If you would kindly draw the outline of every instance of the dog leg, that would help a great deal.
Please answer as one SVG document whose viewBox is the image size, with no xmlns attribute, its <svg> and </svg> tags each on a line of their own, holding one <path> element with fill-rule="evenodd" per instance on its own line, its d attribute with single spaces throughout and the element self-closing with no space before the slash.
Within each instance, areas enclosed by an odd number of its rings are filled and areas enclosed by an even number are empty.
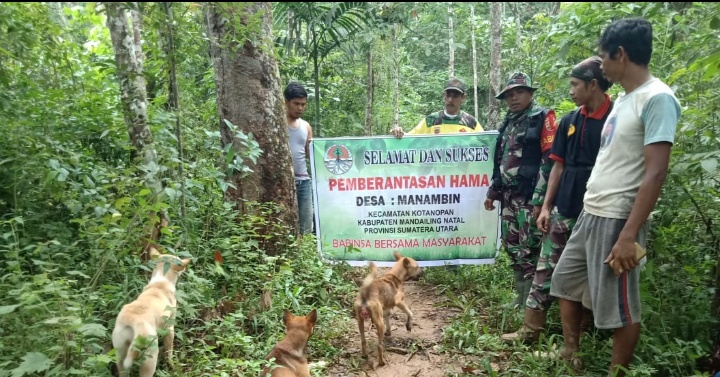
<svg viewBox="0 0 720 377">
<path fill-rule="evenodd" d="M 175 333 L 174 332 L 174 326 L 170 326 L 168 329 L 168 334 L 163 338 L 164 348 L 165 360 L 169 368 L 172 369 L 174 368 L 174 365 L 172 357 L 173 345 Z"/>
<path fill-rule="evenodd" d="M 376 327 L 378 336 L 378 343 L 377 348 L 379 361 L 377 366 L 385 366 L 384 349 L 384 335 L 386 331 L 386 326 L 390 323 L 385 323 L 383 316 L 384 315 L 382 307 L 379 305 L 374 305 L 371 312 L 372 320 Z"/>
<path fill-rule="evenodd" d="M 391 313 L 391 309 L 388 309 L 383 311 L 384 316 L 385 330 L 385 335 L 390 337 L 391 333 L 391 324 L 390 319 Z"/>
<path fill-rule="evenodd" d="M 159 351 L 158 347 L 157 336 L 155 336 L 155 341 L 151 344 L 147 350 L 144 358 L 140 366 L 140 370 L 139 377 L 153 377 L 155 373 L 157 366 Z"/>
<path fill-rule="evenodd" d="M 412 313 L 405 303 L 404 302 L 403 300 L 395 305 L 402 310 L 406 315 L 406 328 L 408 332 L 410 332 L 412 327 L 412 323 L 413 317 Z"/>
<path fill-rule="evenodd" d="M 355 313 L 360 335 L 361 341 L 361 345 L 362 355 L 363 357 L 367 357 L 367 347 L 365 333 L 364 322 L 364 318 L 362 313 L 362 309 L 356 307 Z"/>
<path fill-rule="evenodd" d="M 117 364 L 118 373 L 120 377 L 125 377 L 129 374 L 129 370 L 127 371 L 125 370 L 123 365 L 128 353 L 128 348 L 126 347 L 116 347 L 117 351 L 117 361 L 116 366 Z"/>
</svg>

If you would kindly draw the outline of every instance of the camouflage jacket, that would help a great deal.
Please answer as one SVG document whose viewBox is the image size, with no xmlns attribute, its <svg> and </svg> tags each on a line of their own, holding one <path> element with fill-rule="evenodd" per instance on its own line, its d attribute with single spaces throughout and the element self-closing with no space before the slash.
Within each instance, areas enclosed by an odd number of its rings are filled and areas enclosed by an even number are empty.
<svg viewBox="0 0 720 377">
<path fill-rule="evenodd" d="M 545 109 L 532 104 L 525 112 L 517 114 L 508 113 L 501 127 L 497 142 L 494 163 L 493 182 L 488 194 L 489 198 L 499 200 L 503 191 L 510 191 L 526 197 L 534 205 L 542 205 L 547 187 L 547 183 L 552 165 L 552 161 L 549 156 L 556 129 L 555 114 L 552 109 Z"/>
</svg>

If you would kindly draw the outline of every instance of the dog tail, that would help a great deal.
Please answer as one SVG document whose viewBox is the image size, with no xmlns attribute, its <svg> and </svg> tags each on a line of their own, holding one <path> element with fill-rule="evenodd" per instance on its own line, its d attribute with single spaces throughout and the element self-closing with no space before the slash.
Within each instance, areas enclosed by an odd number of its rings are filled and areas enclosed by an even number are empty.
<svg viewBox="0 0 720 377">
<path fill-rule="evenodd" d="M 374 262 L 370 262 L 369 267 L 370 271 L 363 281 L 360 291 L 363 304 L 367 298 L 368 290 L 369 287 L 373 282 L 377 273 L 377 268 Z"/>
<path fill-rule="evenodd" d="M 139 351 L 136 349 L 135 344 L 135 338 L 131 342 L 129 346 L 128 352 L 123 362 L 123 366 L 125 370 L 131 370 L 134 360 L 138 358 L 139 356 Z"/>
</svg>

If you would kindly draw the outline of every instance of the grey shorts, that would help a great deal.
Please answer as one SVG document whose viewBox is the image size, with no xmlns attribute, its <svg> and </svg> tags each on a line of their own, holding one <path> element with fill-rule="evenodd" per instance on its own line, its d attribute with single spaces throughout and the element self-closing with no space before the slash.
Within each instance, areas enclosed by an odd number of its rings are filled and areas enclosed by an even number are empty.
<svg viewBox="0 0 720 377">
<path fill-rule="evenodd" d="M 583 211 L 580 216 L 553 273 L 550 294 L 556 297 L 582 303 L 583 293 L 589 287 L 595 326 L 600 329 L 613 329 L 623 327 L 640 322 L 641 307 L 640 303 L 639 284 L 640 266 L 617 277 L 609 266 L 603 263 L 609 254 L 625 224 L 626 220 L 606 218 L 591 215 Z M 637 242 L 645 248 L 648 225 L 647 221 L 639 231 Z"/>
</svg>

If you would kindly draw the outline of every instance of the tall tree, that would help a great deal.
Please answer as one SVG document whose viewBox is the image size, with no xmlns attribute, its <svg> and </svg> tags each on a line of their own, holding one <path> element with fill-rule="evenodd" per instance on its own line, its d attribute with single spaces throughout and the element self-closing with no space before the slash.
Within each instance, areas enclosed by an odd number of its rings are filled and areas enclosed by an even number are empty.
<svg viewBox="0 0 720 377">
<path fill-rule="evenodd" d="M 373 100 L 374 82 L 373 78 L 372 49 L 372 44 L 369 44 L 367 52 L 367 70 L 366 93 L 365 123 L 365 133 L 368 137 L 372 135 L 372 120 Z"/>
<path fill-rule="evenodd" d="M 152 168 L 157 158 L 152 142 L 152 135 L 148 125 L 146 81 L 143 72 L 142 63 L 139 59 L 136 50 L 135 39 L 128 24 L 128 11 L 124 3 L 104 2 L 107 15 L 106 23 L 110 33 L 116 64 L 116 73 L 120 86 L 122 108 L 130 139 L 135 149 L 133 157 L 141 154 L 148 171 L 146 178 L 146 184 L 157 193 L 161 190 L 161 185 Z M 137 25 L 137 34 L 142 29 Z"/>
<path fill-rule="evenodd" d="M 242 179 L 240 172 L 234 171 L 231 178 L 232 186 L 226 191 L 226 198 L 236 203 L 237 207 L 245 213 L 250 212 L 247 202 L 273 202 L 281 208 L 267 223 L 284 225 L 297 229 L 298 218 L 291 155 L 289 147 L 278 66 L 273 54 L 274 48 L 272 36 L 272 12 L 270 3 L 266 2 L 248 3 L 205 3 L 205 10 L 210 46 L 210 54 L 213 62 L 217 92 L 217 103 L 223 147 L 231 145 L 241 154 L 243 142 L 238 130 L 246 135 L 252 133 L 263 152 L 257 162 L 247 161 L 251 173 Z M 268 252 L 277 254 L 283 251 L 272 247 L 278 243 L 268 243 L 264 246 Z"/>
<path fill-rule="evenodd" d="M 508 3 L 511 7 L 513 12 L 513 16 L 515 24 L 516 40 L 516 47 L 519 48 L 521 47 L 522 39 L 522 27 L 520 9 L 519 3 L 515 2 Z"/>
<path fill-rule="evenodd" d="M 132 20 L 133 32 L 133 40 L 135 48 L 135 52 L 138 63 L 142 66 L 144 60 L 144 56 L 142 50 L 142 15 L 139 6 L 139 2 L 133 2 L 132 7 L 130 11 Z"/>
<path fill-rule="evenodd" d="M 452 2 L 448 2 L 448 23 L 449 39 L 448 43 L 449 49 L 449 77 L 454 77 L 455 75 L 454 65 L 455 61 L 454 56 L 454 38 L 453 15 L 453 11 Z"/>
<path fill-rule="evenodd" d="M 393 58 L 394 81 L 393 102 L 393 108 L 394 114 L 393 123 L 393 127 L 399 127 L 399 83 L 400 79 L 399 66 L 398 40 L 401 28 L 401 23 L 396 23 L 393 30 L 392 46 Z"/>
<path fill-rule="evenodd" d="M 501 7 L 503 3 L 497 2 L 490 3 L 490 17 L 491 23 L 490 27 L 491 37 L 490 83 L 488 110 L 488 129 L 496 129 L 500 116 L 500 105 L 495 97 L 500 89 L 501 65 L 502 31 Z"/>
<path fill-rule="evenodd" d="M 478 94 L 477 96 L 478 88 L 477 58 L 476 39 L 476 23 L 475 10 L 474 5 L 470 4 L 471 20 L 471 36 L 473 68 L 473 77 L 474 83 L 473 88 L 474 110 L 474 117 L 479 120 L 479 113 Z"/>
<path fill-rule="evenodd" d="M 184 155 L 182 137 L 182 133 L 179 106 L 179 93 L 176 70 L 175 21 L 171 2 L 163 2 L 162 6 L 165 12 L 166 20 L 166 31 L 165 35 L 166 39 L 164 46 L 168 64 L 168 108 L 174 113 L 175 119 L 175 134 L 177 142 L 178 158 L 178 177 L 181 187 L 180 205 L 182 219 L 186 218 L 186 206 L 185 197 L 186 193 L 185 184 L 185 178 L 183 168 Z"/>
</svg>

